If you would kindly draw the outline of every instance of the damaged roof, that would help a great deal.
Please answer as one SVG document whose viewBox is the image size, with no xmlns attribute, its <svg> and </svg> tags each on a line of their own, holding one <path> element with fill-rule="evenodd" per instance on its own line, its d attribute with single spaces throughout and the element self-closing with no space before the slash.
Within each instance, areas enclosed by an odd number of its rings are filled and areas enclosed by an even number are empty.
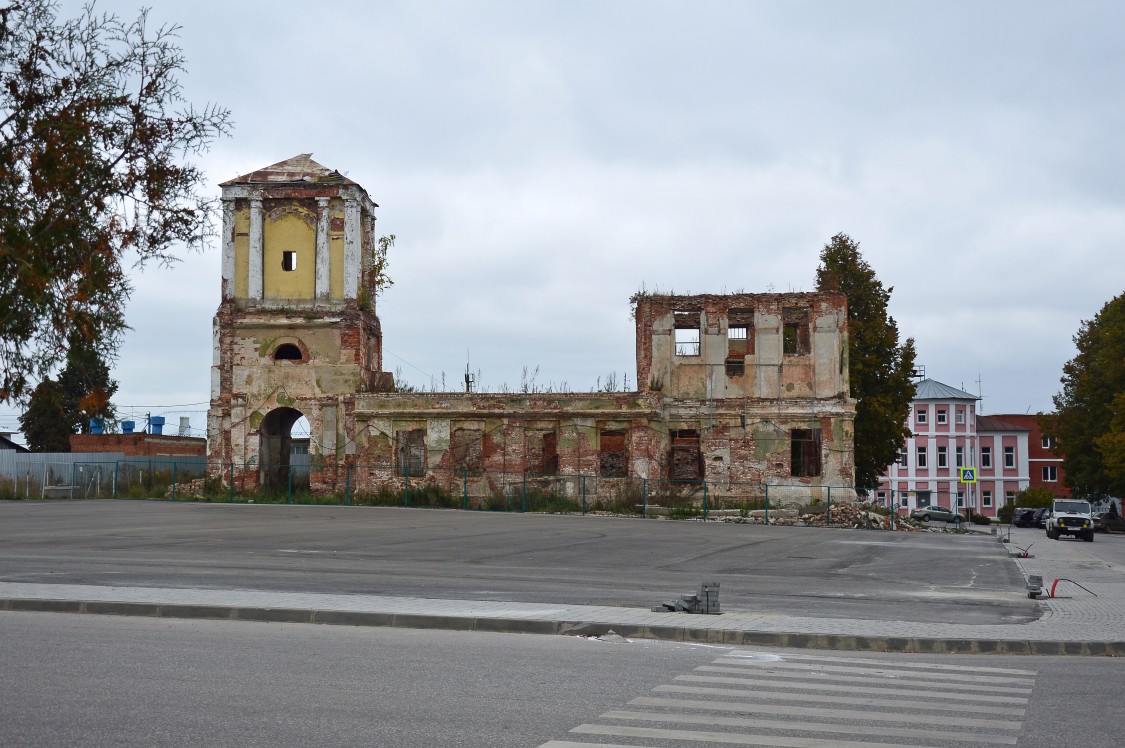
<svg viewBox="0 0 1125 748">
<path fill-rule="evenodd" d="M 346 177 L 336 170 L 330 169 L 314 161 L 311 153 L 305 153 L 240 176 L 219 185 L 223 187 L 241 184 L 284 183 L 305 183 L 357 185 L 358 183 Z"/>
</svg>

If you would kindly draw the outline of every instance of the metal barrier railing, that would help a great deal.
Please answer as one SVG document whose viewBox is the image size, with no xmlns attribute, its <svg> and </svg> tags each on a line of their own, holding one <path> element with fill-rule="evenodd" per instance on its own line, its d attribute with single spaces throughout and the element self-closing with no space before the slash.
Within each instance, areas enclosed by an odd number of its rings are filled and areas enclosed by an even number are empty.
<svg viewBox="0 0 1125 748">
<path fill-rule="evenodd" d="M 66 466 L 67 475 L 44 474 L 36 487 L 40 495 L 85 499 L 127 498 L 196 501 L 392 506 L 514 512 L 590 513 L 595 512 L 653 517 L 713 519 L 733 517 L 768 524 L 800 516 L 823 515 L 827 525 L 832 523 L 833 504 L 875 494 L 852 487 L 724 481 L 696 481 L 591 475 L 540 475 L 531 473 L 432 468 L 416 476 L 402 466 L 383 464 L 325 466 L 321 464 L 277 465 L 214 463 L 173 458 L 134 458 L 109 462 L 76 462 Z M 32 490 L 21 484 L 19 493 L 31 498 Z"/>
<path fill-rule="evenodd" d="M 863 501 L 866 509 L 896 518 L 906 515 L 900 500 L 906 492 L 823 485 L 726 481 L 681 481 L 659 478 L 619 477 L 583 474 L 542 475 L 534 473 L 431 468 L 418 475 L 399 464 L 326 465 L 312 457 L 286 465 L 207 463 L 198 458 L 132 458 L 103 462 L 76 462 L 38 466 L 34 475 L 0 478 L 0 498 L 147 499 L 238 503 L 326 504 L 458 509 L 476 511 L 571 513 L 597 513 L 682 519 L 724 519 L 769 524 L 817 523 L 830 525 L 850 521 L 847 513 L 841 518 L 835 511 L 842 502 Z"/>
</svg>

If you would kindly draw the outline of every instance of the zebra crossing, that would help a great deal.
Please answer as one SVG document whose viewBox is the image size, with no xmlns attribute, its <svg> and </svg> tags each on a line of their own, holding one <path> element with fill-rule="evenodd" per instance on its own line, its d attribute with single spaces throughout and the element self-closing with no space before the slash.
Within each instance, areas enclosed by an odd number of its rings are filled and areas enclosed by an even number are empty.
<svg viewBox="0 0 1125 748">
<path fill-rule="evenodd" d="M 551 740 L 538 748 L 663 748 L 704 743 L 782 748 L 899 748 L 1016 745 L 1037 673 L 1026 669 L 963 666 L 951 663 L 909 662 L 893 658 L 852 658 L 823 654 L 733 651 L 653 689 L 653 694 L 632 699 L 625 707 L 604 712 L 596 721 L 575 726 L 565 740 Z"/>
</svg>

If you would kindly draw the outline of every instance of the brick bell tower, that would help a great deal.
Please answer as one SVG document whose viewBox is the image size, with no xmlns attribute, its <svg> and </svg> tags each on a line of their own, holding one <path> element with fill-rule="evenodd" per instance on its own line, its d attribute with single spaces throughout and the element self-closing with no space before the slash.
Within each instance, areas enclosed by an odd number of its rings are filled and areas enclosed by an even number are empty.
<svg viewBox="0 0 1125 748">
<path fill-rule="evenodd" d="M 337 470 L 353 450 L 355 394 L 389 388 L 391 377 L 382 373 L 381 336 L 373 286 L 375 204 L 360 185 L 303 154 L 222 183 L 222 299 L 213 324 L 213 363 L 208 429 L 209 472 L 226 480 L 232 473 L 239 488 L 282 487 L 289 479 L 291 428 L 303 415 L 309 422 L 310 486 L 314 492 L 330 492 L 336 488 Z"/>
</svg>

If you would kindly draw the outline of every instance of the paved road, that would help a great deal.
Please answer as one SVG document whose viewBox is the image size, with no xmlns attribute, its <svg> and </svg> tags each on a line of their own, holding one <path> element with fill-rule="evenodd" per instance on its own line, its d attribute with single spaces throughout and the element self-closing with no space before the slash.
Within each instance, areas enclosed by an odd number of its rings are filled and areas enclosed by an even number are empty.
<svg viewBox="0 0 1125 748">
<path fill-rule="evenodd" d="M 1054 748 L 1063 741 L 1086 748 L 1119 746 L 1118 723 L 1103 716 L 1117 711 L 1122 667 L 1117 659 L 900 655 L 706 646 L 647 641 L 604 641 L 578 638 L 237 622 L 165 620 L 9 612 L 0 617 L 0 722 L 5 746 L 273 746 L 277 745 L 518 748 L 592 748 L 602 746 L 772 745 L 793 748 L 855 748 L 859 745 L 962 747 L 988 745 Z"/>
<path fill-rule="evenodd" d="M 1058 540 L 1049 540 L 1042 529 L 1008 527 L 1004 526 L 1003 531 L 1006 535 L 1010 532 L 1011 546 L 1022 548 L 1030 548 L 1030 553 L 1065 552 L 1076 558 L 1084 558 L 1092 567 L 1111 565 L 1125 567 L 1125 533 L 1095 534 L 1094 542 L 1089 543 L 1067 536 L 1062 537 Z"/>
<path fill-rule="evenodd" d="M 822 618 L 976 624 L 1022 623 L 1038 618 L 1043 609 L 1024 595 L 1024 577 L 1003 546 L 986 536 L 858 531 L 594 517 L 522 515 L 372 508 L 256 506 L 97 501 L 93 502 L 0 502 L 0 582 L 229 589 L 613 606 L 645 608 L 694 589 L 702 580 L 720 581 L 723 608 Z"/>
</svg>

